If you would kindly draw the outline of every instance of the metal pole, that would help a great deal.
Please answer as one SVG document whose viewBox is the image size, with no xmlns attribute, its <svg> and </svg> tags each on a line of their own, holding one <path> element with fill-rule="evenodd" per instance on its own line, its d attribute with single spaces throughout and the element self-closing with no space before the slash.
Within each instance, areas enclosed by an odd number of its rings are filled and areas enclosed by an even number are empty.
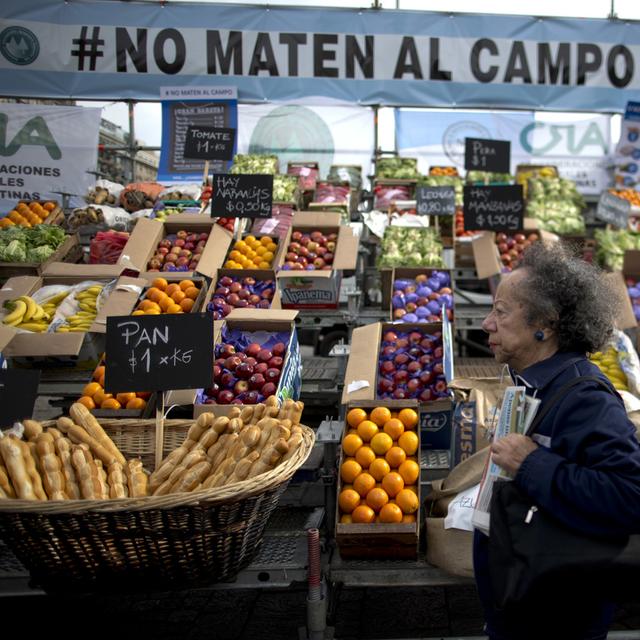
<svg viewBox="0 0 640 640">
<path fill-rule="evenodd" d="M 131 178 L 131 182 L 135 182 L 135 167 L 136 145 L 135 135 L 134 112 L 135 101 L 131 100 L 128 103 L 129 125 L 129 150 L 130 158 Z"/>
</svg>

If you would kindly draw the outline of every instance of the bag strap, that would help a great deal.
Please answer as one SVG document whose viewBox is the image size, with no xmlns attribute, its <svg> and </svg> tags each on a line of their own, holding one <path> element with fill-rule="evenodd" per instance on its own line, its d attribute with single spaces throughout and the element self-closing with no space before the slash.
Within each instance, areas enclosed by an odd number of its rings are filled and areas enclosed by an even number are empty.
<svg viewBox="0 0 640 640">
<path fill-rule="evenodd" d="M 547 414 L 565 395 L 569 389 L 578 384 L 585 381 L 595 382 L 608 392 L 619 397 L 609 384 L 602 379 L 596 376 L 579 376 L 571 380 L 561 387 L 559 391 L 554 394 L 549 401 L 545 402 L 540 412 L 537 413 L 527 433 L 528 436 L 531 436 Z"/>
</svg>

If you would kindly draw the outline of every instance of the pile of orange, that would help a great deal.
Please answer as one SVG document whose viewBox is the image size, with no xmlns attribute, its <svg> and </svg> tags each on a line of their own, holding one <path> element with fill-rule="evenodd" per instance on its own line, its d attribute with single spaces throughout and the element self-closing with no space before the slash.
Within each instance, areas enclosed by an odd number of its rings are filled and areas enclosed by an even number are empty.
<svg viewBox="0 0 640 640">
<path fill-rule="evenodd" d="M 108 409 L 117 410 L 121 409 L 140 410 L 144 409 L 151 394 L 150 392 L 133 392 L 119 393 L 115 395 L 104 392 L 104 383 L 105 367 L 103 361 L 95 370 L 92 377 L 92 381 L 83 388 L 82 395 L 77 402 L 81 403 L 88 409 Z"/>
<path fill-rule="evenodd" d="M 338 498 L 341 523 L 415 523 L 419 506 L 418 487 L 420 469 L 417 457 L 419 444 L 417 432 L 419 417 L 415 410 L 406 407 L 396 413 L 383 406 L 373 408 L 369 413 L 360 408 L 352 408 L 347 415 L 347 431 L 342 441 L 342 448 L 345 456 L 340 468 L 341 486 Z"/>
<path fill-rule="evenodd" d="M 229 253 L 225 262 L 224 267 L 230 269 L 271 269 L 277 249 L 276 240 L 270 236 L 263 236 L 258 239 L 255 236 L 249 235 L 243 239 L 236 242 Z"/>
<path fill-rule="evenodd" d="M 35 226 L 44 222 L 57 205 L 53 202 L 46 202 L 42 204 L 39 202 L 32 202 L 27 205 L 25 202 L 21 202 L 4 218 L 0 219 L 0 228 L 4 228 L 15 225 L 27 227 Z"/>
<path fill-rule="evenodd" d="M 147 290 L 145 296 L 138 304 L 132 315 L 153 315 L 190 313 L 200 292 L 199 284 L 191 280 L 185 280 L 170 283 L 164 278 L 157 278 L 152 281 L 152 286 Z"/>
</svg>

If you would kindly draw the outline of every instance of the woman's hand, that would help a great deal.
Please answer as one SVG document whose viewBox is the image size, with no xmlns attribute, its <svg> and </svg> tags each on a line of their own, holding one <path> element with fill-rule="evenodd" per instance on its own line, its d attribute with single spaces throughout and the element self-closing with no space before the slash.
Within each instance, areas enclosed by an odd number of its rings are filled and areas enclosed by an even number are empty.
<svg viewBox="0 0 640 640">
<path fill-rule="evenodd" d="M 522 463 L 528 455 L 538 447 L 531 438 L 520 434 L 510 434 L 498 440 L 491 445 L 492 461 L 506 471 L 511 478 L 515 477 Z"/>
</svg>

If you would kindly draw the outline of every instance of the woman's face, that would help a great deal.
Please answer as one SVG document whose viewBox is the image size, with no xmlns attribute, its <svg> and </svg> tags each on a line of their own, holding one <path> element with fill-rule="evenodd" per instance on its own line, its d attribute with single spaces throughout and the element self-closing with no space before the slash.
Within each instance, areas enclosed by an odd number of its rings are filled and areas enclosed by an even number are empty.
<svg viewBox="0 0 640 640">
<path fill-rule="evenodd" d="M 536 340 L 534 335 L 538 327 L 533 327 L 527 323 L 524 307 L 517 293 L 519 288 L 528 275 L 526 269 L 520 269 L 502 278 L 495 295 L 493 309 L 483 322 L 482 329 L 489 334 L 488 341 L 497 361 L 509 365 L 516 371 L 521 371 L 531 365 L 553 354 L 555 348 L 550 351 L 552 345 L 549 341 L 543 342 Z"/>
</svg>

